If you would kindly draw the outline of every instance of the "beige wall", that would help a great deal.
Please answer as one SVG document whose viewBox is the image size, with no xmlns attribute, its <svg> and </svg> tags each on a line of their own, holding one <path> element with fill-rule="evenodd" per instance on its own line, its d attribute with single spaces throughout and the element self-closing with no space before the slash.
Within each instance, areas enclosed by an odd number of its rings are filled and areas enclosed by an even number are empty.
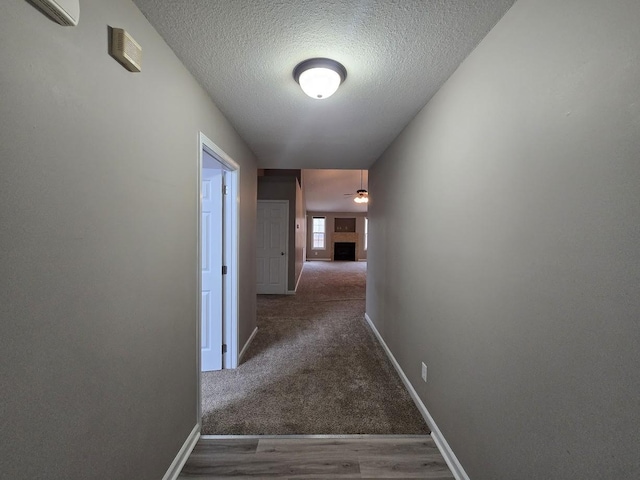
<svg viewBox="0 0 640 480">
<path fill-rule="evenodd" d="M 255 274 L 256 172 L 254 156 L 209 98 L 130 0 L 82 1 L 79 26 L 61 28 L 24 0 L 3 0 L 0 24 L 0 331 L 0 425 L 0 477 L 10 479 L 61 479 L 158 480 L 163 476 L 197 421 L 196 331 L 198 327 L 197 190 L 198 134 L 201 130 L 241 166 L 240 255 L 240 345 L 255 327 Z M 124 27 L 143 46 L 143 72 L 132 75 L 107 54 L 108 26 Z"/>
<path fill-rule="evenodd" d="M 370 170 L 370 239 L 366 309 L 471 479 L 640 479 L 640 409 L 640 55 L 640 3 L 636 0 L 519 0 Z M 422 361 L 428 365 L 428 384 L 420 379 Z"/>
<path fill-rule="evenodd" d="M 367 252 L 364 248 L 364 230 L 366 213 L 336 212 L 307 212 L 307 247 L 306 252 L 307 256 L 307 260 L 330 260 L 332 257 L 332 246 L 335 229 L 335 218 L 356 218 L 356 232 L 358 236 L 357 249 L 356 256 L 357 260 L 367 260 Z M 312 249 L 312 219 L 314 216 L 321 217 L 326 217 L 327 240 L 325 249 L 317 250 Z"/>
</svg>

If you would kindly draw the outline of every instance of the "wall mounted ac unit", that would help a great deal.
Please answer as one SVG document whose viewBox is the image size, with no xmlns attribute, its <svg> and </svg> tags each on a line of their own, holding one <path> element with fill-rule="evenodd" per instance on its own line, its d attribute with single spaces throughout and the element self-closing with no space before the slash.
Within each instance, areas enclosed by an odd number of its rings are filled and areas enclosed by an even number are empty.
<svg viewBox="0 0 640 480">
<path fill-rule="evenodd" d="M 31 0 L 33 4 L 40 8 L 45 13 L 58 23 L 65 26 L 77 26 L 79 19 L 79 0 Z"/>
</svg>

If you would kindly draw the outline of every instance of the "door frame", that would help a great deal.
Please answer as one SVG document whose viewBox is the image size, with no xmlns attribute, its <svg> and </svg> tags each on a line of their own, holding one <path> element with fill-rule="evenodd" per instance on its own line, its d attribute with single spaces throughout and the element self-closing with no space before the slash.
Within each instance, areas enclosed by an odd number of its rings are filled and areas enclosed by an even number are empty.
<svg viewBox="0 0 640 480">
<path fill-rule="evenodd" d="M 227 195 L 223 196 L 224 212 L 223 239 L 223 264 L 227 266 L 227 274 L 223 278 L 223 340 L 227 347 L 227 351 L 223 358 L 223 368 L 236 368 L 238 364 L 238 326 L 239 304 L 238 296 L 239 288 L 239 227 L 240 193 L 239 185 L 240 173 L 240 167 L 230 156 L 203 133 L 199 131 L 198 138 L 197 186 L 197 266 L 196 270 L 197 286 L 197 326 L 196 330 L 197 372 L 197 423 L 201 426 L 201 326 L 202 304 L 201 296 L 202 284 L 202 238 L 201 211 L 203 151 L 206 151 L 225 167 L 225 183 L 227 187 Z"/>
<path fill-rule="evenodd" d="M 262 203 L 265 204 L 281 204 L 285 206 L 286 220 L 285 245 L 285 250 L 284 261 L 285 265 L 284 272 L 284 291 L 280 294 L 287 294 L 289 291 L 289 286 L 288 282 L 289 274 L 289 256 L 290 244 L 289 246 L 290 223 L 289 212 L 290 204 L 289 200 L 266 200 L 258 199 L 258 204 Z"/>
</svg>

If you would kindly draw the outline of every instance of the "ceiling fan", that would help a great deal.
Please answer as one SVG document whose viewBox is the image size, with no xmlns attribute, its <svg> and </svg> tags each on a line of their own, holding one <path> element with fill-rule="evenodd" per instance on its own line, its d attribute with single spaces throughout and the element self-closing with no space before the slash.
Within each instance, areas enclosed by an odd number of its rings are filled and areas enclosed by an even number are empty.
<svg viewBox="0 0 640 480">
<path fill-rule="evenodd" d="M 357 190 L 355 194 L 353 193 L 345 193 L 344 196 L 355 196 L 353 201 L 360 204 L 363 203 L 368 203 L 368 191 L 363 188 L 363 172 L 361 169 L 360 178 L 360 189 Z"/>
</svg>

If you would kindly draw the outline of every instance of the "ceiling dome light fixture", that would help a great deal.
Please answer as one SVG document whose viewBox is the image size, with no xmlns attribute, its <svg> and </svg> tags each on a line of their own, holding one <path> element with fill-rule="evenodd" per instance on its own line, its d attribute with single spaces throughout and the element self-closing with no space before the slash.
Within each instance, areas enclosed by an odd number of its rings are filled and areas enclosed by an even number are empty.
<svg viewBox="0 0 640 480">
<path fill-rule="evenodd" d="M 323 99 L 327 98 L 336 92 L 341 83 L 345 81 L 347 74 L 345 67 L 338 62 L 327 58 L 314 58 L 303 61 L 296 66 L 293 71 L 293 77 L 307 95 L 315 99 Z"/>
</svg>

